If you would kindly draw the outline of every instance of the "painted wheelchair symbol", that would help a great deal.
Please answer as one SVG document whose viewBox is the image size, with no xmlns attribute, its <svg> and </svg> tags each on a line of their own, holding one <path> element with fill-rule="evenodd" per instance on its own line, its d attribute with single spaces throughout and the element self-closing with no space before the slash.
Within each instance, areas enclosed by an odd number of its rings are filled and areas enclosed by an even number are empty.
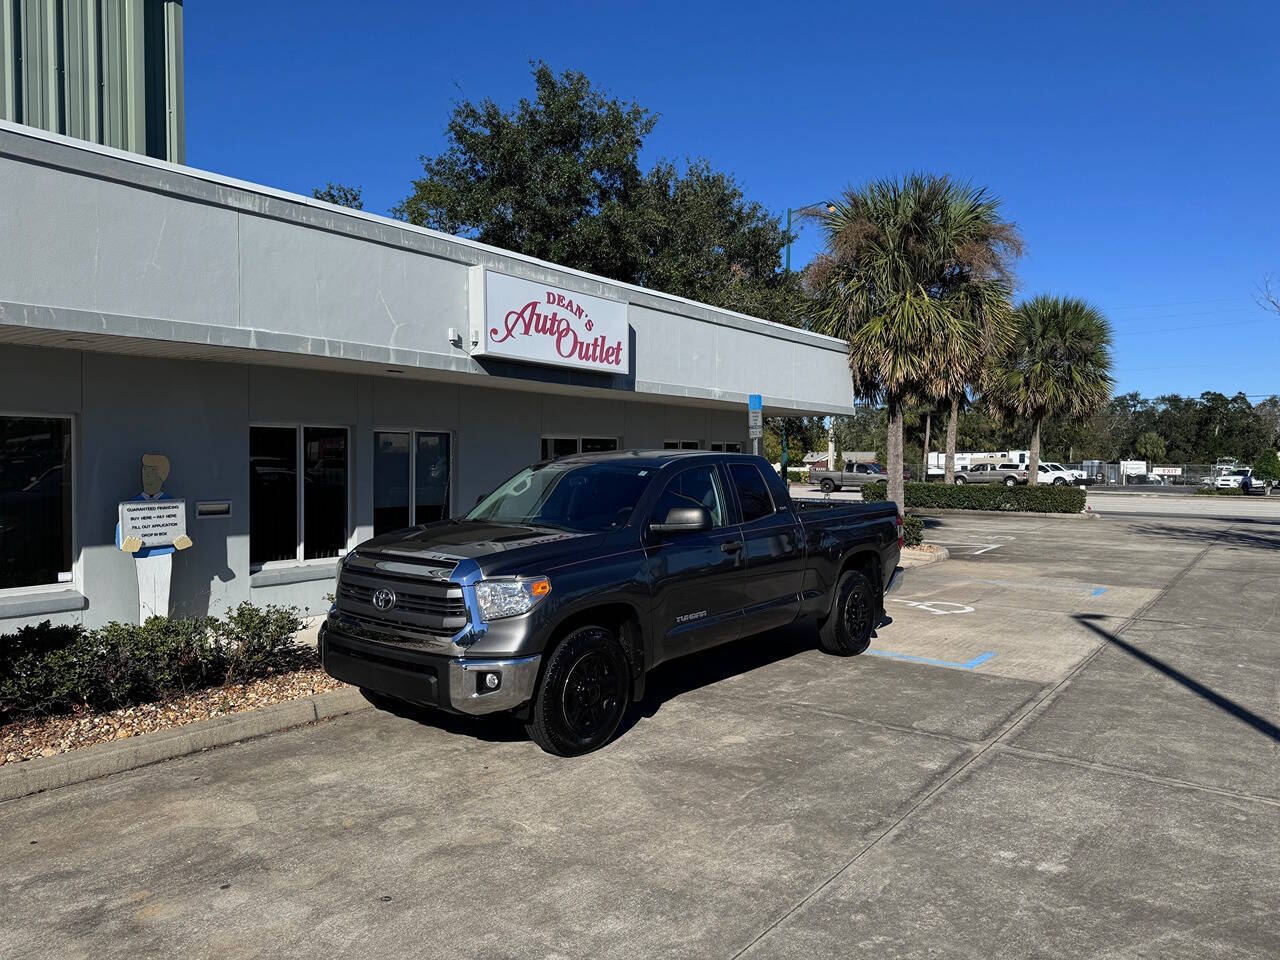
<svg viewBox="0 0 1280 960">
<path fill-rule="evenodd" d="M 902 604 L 937 615 L 966 614 L 975 612 L 975 608 L 964 604 L 941 601 L 919 601 L 890 598 L 890 602 Z"/>
</svg>

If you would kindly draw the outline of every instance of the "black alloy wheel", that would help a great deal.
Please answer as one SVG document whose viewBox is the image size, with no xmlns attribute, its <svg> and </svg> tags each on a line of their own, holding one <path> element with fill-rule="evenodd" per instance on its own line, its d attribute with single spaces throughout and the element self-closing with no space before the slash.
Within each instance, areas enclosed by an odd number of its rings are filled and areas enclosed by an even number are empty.
<svg viewBox="0 0 1280 960">
<path fill-rule="evenodd" d="M 543 750 L 558 756 L 576 756 L 598 749 L 611 739 L 622 719 L 629 702 L 630 669 L 627 659 L 613 631 L 597 626 L 586 626 L 573 631 L 556 646 L 547 660 L 526 732 Z"/>
<path fill-rule="evenodd" d="M 869 647 L 880 607 L 878 591 L 862 571 L 849 570 L 842 575 L 837 585 L 832 608 L 819 630 L 819 644 L 825 652 L 841 656 L 850 656 L 862 653 Z"/>
</svg>

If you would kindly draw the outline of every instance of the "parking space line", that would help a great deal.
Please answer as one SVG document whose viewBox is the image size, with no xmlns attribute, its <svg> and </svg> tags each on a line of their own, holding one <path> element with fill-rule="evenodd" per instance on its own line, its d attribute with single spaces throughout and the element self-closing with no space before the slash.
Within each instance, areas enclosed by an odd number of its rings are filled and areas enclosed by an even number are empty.
<svg viewBox="0 0 1280 960">
<path fill-rule="evenodd" d="M 869 649 L 865 652 L 870 655 L 923 664 L 939 666 L 952 669 L 973 670 L 996 656 L 995 652 L 985 652 L 963 663 L 884 650 L 875 650 Z"/>
</svg>

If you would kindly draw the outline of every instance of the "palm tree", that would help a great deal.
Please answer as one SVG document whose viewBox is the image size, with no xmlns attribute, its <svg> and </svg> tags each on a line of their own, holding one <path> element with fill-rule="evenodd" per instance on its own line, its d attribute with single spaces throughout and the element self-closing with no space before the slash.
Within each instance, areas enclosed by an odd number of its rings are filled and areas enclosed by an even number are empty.
<svg viewBox="0 0 1280 960">
<path fill-rule="evenodd" d="M 1008 419 L 1030 419 L 1032 426 L 1030 446 L 1029 483 L 1037 483 L 1042 422 L 1049 416 L 1086 417 L 1107 404 L 1113 387 L 1110 324 L 1102 313 L 1088 302 L 1076 298 L 1041 295 L 1021 304 L 1016 311 L 1017 324 L 1014 339 L 1007 349 L 996 356 L 988 369 L 985 394 L 997 413 Z"/>
<path fill-rule="evenodd" d="M 976 366 L 985 346 L 1004 342 L 997 316 L 1006 315 L 1012 283 L 1007 264 L 1021 247 L 1016 229 L 997 218 L 999 202 L 982 189 L 941 176 L 913 174 L 901 180 L 880 180 L 848 191 L 825 213 L 817 214 L 825 233 L 825 248 L 806 272 L 808 318 L 812 329 L 848 340 L 854 394 L 870 402 L 886 404 L 888 419 L 887 452 L 890 500 L 903 505 L 903 406 L 909 397 L 950 398 Z"/>
</svg>

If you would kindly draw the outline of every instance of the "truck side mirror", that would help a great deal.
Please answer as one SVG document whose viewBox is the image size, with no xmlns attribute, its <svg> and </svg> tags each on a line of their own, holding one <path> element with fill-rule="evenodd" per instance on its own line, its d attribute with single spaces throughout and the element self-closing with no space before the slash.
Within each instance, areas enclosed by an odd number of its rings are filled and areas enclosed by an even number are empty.
<svg viewBox="0 0 1280 960">
<path fill-rule="evenodd" d="M 655 533 L 678 533 L 707 531 L 712 528 L 712 518 L 706 507 L 696 506 L 691 507 L 672 507 L 668 512 L 664 520 L 660 523 L 650 523 L 649 530 Z"/>
</svg>

